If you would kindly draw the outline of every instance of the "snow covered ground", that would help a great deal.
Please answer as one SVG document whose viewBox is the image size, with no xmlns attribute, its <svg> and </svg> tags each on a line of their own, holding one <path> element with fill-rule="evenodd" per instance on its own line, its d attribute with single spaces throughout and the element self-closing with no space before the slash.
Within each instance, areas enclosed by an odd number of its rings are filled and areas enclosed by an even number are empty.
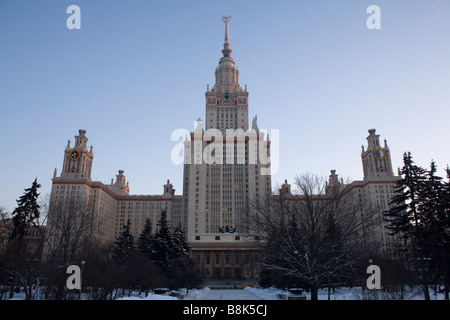
<svg viewBox="0 0 450 320">
<path fill-rule="evenodd" d="M 173 297 L 167 294 L 161 295 L 150 294 L 144 298 L 144 294 L 138 295 L 137 294 L 124 298 L 120 298 L 117 300 L 177 300 L 181 299 L 186 300 L 280 300 L 279 294 L 285 291 L 273 288 L 267 289 L 262 289 L 246 287 L 245 289 L 239 289 L 235 290 L 231 289 L 211 289 L 207 287 L 200 289 L 191 289 L 187 295 L 185 290 L 180 291 L 181 295 L 179 298 Z"/>
<path fill-rule="evenodd" d="M 192 289 L 187 292 L 184 288 L 176 292 L 161 294 L 149 293 L 147 298 L 144 293 L 132 292 L 130 297 L 121 297 L 116 300 L 285 300 L 288 294 L 287 291 L 275 288 L 265 288 L 247 287 L 243 289 L 221 289 L 219 290 L 207 287 L 199 289 Z M 330 300 L 370 300 L 374 299 L 373 292 L 366 289 L 363 293 L 362 288 L 337 288 L 335 292 L 331 291 L 330 296 Z M 420 288 L 417 287 L 412 289 L 406 289 L 404 295 L 404 300 L 424 300 L 423 294 Z M 400 293 L 387 293 L 377 290 L 376 295 L 376 300 L 400 300 Z M 444 300 L 444 294 L 440 293 L 434 294 L 434 292 L 430 287 L 430 294 L 431 300 Z M 320 289 L 318 296 L 319 300 L 327 300 L 328 296 L 327 289 Z M 15 294 L 12 300 L 25 300 L 24 292 L 20 292 Z M 310 294 L 305 292 L 307 299 L 310 300 Z M 82 295 L 83 301 L 88 297 Z"/>
<path fill-rule="evenodd" d="M 144 294 L 139 295 L 135 294 L 129 297 L 123 298 L 117 300 L 177 300 L 181 299 L 188 300 L 284 300 L 289 292 L 275 288 L 266 288 L 268 289 L 247 287 L 242 290 L 234 290 L 230 289 L 214 290 L 207 287 L 206 288 L 190 290 L 188 294 L 182 290 L 180 298 L 174 297 L 167 295 L 149 294 L 148 297 L 144 297 Z M 330 293 L 330 300 L 369 300 L 374 299 L 373 291 L 365 290 L 363 292 L 361 288 L 339 288 Z M 404 300 L 423 300 L 423 294 L 419 288 L 407 289 L 404 295 Z M 376 300 L 400 300 L 400 293 L 390 294 L 382 292 L 378 290 L 376 296 Z M 326 288 L 319 290 L 319 300 L 327 300 L 329 295 Z M 430 295 L 432 300 L 443 300 L 444 296 L 442 292 L 435 295 L 430 288 Z M 306 292 L 305 294 L 308 300 L 310 300 L 310 294 Z"/>
</svg>

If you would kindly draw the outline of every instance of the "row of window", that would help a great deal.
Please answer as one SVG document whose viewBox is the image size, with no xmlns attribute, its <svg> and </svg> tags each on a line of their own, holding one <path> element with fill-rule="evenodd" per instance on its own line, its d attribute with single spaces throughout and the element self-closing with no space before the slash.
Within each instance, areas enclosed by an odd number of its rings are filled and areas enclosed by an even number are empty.
<svg viewBox="0 0 450 320">
<path fill-rule="evenodd" d="M 230 265 L 232 256 L 233 255 L 227 254 L 224 257 L 224 264 L 226 265 Z M 251 255 L 248 254 L 244 256 L 243 263 L 246 264 L 250 264 L 252 259 L 251 260 Z M 235 254 L 237 255 L 234 255 L 234 264 L 236 264 L 237 265 L 241 263 L 241 257 L 239 254 Z M 210 254 L 206 254 L 205 257 L 205 263 L 206 265 L 210 265 L 212 260 Z M 214 261 L 216 265 L 220 265 L 221 263 L 221 258 L 219 254 L 215 254 L 217 255 L 214 255 L 215 259 Z M 255 264 L 259 264 L 260 260 L 260 256 L 258 255 L 254 255 L 253 260 Z M 199 264 L 201 259 L 200 255 L 196 255 L 196 263 Z"/>
</svg>

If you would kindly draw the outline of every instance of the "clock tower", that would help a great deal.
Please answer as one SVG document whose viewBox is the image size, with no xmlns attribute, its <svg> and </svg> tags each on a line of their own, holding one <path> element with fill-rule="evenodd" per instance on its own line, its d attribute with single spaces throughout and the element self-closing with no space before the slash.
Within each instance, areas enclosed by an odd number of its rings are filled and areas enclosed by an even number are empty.
<svg viewBox="0 0 450 320">
<path fill-rule="evenodd" d="M 392 164 L 390 152 L 386 139 L 384 141 L 384 146 L 380 145 L 379 137 L 376 133 L 376 129 L 370 129 L 368 138 L 367 136 L 368 146 L 367 151 L 362 145 L 362 151 L 361 155 L 363 167 L 364 175 L 364 179 L 371 178 L 385 178 L 394 177 L 392 169 Z"/>
<path fill-rule="evenodd" d="M 82 178 L 91 179 L 91 175 L 93 158 L 93 147 L 91 146 L 88 152 L 87 143 L 88 139 L 85 134 L 86 134 L 86 130 L 79 129 L 79 135 L 75 137 L 75 144 L 72 148 L 70 139 L 65 150 L 63 167 L 61 177 L 66 178 Z"/>
</svg>

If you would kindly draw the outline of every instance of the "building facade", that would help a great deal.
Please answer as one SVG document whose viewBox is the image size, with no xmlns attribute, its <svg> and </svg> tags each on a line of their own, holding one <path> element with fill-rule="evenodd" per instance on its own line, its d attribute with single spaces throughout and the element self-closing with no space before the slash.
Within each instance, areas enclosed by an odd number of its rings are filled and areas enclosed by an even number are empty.
<svg viewBox="0 0 450 320">
<path fill-rule="evenodd" d="M 186 227 L 188 238 L 201 275 L 208 277 L 227 277 L 236 278 L 255 277 L 259 274 L 260 254 L 255 238 L 250 232 L 244 217 L 253 201 L 271 195 L 270 156 L 270 142 L 267 136 L 258 128 L 256 115 L 249 127 L 249 110 L 247 85 L 243 89 L 239 82 L 239 71 L 231 54 L 229 31 L 230 16 L 224 16 L 225 28 L 225 41 L 220 60 L 215 72 L 215 85 L 205 93 L 205 124 L 199 118 L 195 129 L 185 141 L 184 193 L 187 215 Z"/>
<path fill-rule="evenodd" d="M 363 144 L 361 154 L 363 174 L 363 179 L 350 182 L 344 182 L 338 175 L 335 170 L 330 170 L 330 174 L 328 180 L 325 184 L 324 193 L 319 196 L 333 195 L 333 189 L 338 188 L 345 190 L 345 194 L 349 196 L 353 205 L 357 208 L 359 213 L 355 215 L 355 219 L 362 219 L 367 214 L 371 215 L 367 228 L 361 227 L 362 237 L 373 244 L 375 244 L 379 247 L 370 249 L 378 254 L 394 259 L 399 257 L 399 253 L 397 249 L 400 243 L 400 236 L 393 236 L 388 234 L 387 223 L 384 221 L 383 214 L 391 208 L 390 202 L 395 193 L 395 188 L 400 176 L 395 176 L 393 171 L 390 150 L 387 144 L 387 140 L 384 140 L 384 145 L 380 145 L 379 136 L 374 129 L 369 129 L 369 135 L 366 139 L 368 144 L 366 149 Z M 303 201 L 302 196 L 291 193 L 291 186 L 286 179 L 279 190 L 279 194 L 284 196 L 287 201 Z M 277 200 L 277 195 L 273 195 L 272 197 Z"/>
<path fill-rule="evenodd" d="M 181 225 L 192 248 L 193 257 L 198 266 L 199 273 L 205 277 L 234 278 L 253 278 L 258 276 L 262 259 L 258 236 L 249 230 L 245 217 L 254 200 L 272 196 L 270 165 L 270 139 L 259 129 L 256 115 L 250 125 L 247 85 L 243 89 L 239 82 L 239 71 L 232 56 L 229 33 L 230 16 L 224 16 L 225 28 L 225 41 L 222 56 L 215 71 L 215 84 L 205 92 L 205 122 L 198 118 L 196 127 L 184 141 L 184 166 L 182 195 L 175 195 L 175 190 L 169 180 L 163 186 L 163 192 L 158 195 L 132 195 L 123 170 L 119 170 L 115 180 L 108 184 L 92 180 L 91 176 L 94 159 L 93 148 L 87 146 L 88 139 L 85 130 L 80 130 L 72 147 L 70 139 L 64 151 L 63 165 L 59 177 L 55 168 L 51 193 L 51 203 L 48 225 L 55 224 L 62 212 L 75 203 L 91 214 L 91 224 L 96 226 L 95 238 L 102 243 L 115 241 L 125 224 L 130 223 L 130 229 L 136 237 L 143 229 L 147 219 L 152 220 L 155 232 L 162 210 L 166 210 L 170 227 Z M 382 147 L 374 129 L 370 129 L 367 149 L 363 146 L 361 154 L 364 174 L 363 180 L 351 182 L 352 193 L 361 201 L 372 201 L 386 211 L 397 177 L 393 174 L 389 148 L 386 141 Z M 333 169 L 327 188 L 340 183 Z M 384 242 L 388 242 L 385 230 L 381 225 L 380 234 Z M 281 187 L 290 193 L 290 186 L 287 182 Z"/>
<path fill-rule="evenodd" d="M 91 174 L 93 159 L 93 147 L 87 148 L 86 130 L 79 130 L 79 135 L 75 136 L 75 144 L 71 147 L 70 139 L 64 152 L 64 159 L 62 173 L 58 176 L 55 168 L 52 186 L 49 216 L 50 231 L 52 223 L 56 223 L 63 212 L 75 212 L 89 215 L 93 221 L 89 222 L 95 227 L 95 238 L 102 243 L 114 241 L 121 232 L 123 226 L 130 222 L 130 229 L 136 237 L 144 227 L 147 218 L 155 222 L 159 221 L 162 210 L 166 210 L 168 219 L 175 225 L 184 224 L 182 206 L 182 196 L 175 196 L 175 190 L 169 180 L 163 186 L 163 192 L 159 195 L 130 195 L 130 187 L 123 170 L 119 170 L 116 179 L 112 179 L 110 184 L 105 184 L 99 181 L 92 181 Z M 153 231 L 156 231 L 156 223 L 153 223 Z"/>
<path fill-rule="evenodd" d="M 396 249 L 399 239 L 388 234 L 387 225 L 383 218 L 383 212 L 390 210 L 390 200 L 395 194 L 395 186 L 400 177 L 395 175 L 392 166 L 391 153 L 385 138 L 382 146 L 380 143 L 380 138 L 375 129 L 370 129 L 367 138 L 367 148 L 362 146 L 361 156 L 363 172 L 363 180 L 354 181 L 349 185 L 355 198 L 361 204 L 372 204 L 376 209 L 378 223 L 375 229 L 375 238 L 380 244 L 380 253 L 395 259 L 397 254 Z"/>
</svg>

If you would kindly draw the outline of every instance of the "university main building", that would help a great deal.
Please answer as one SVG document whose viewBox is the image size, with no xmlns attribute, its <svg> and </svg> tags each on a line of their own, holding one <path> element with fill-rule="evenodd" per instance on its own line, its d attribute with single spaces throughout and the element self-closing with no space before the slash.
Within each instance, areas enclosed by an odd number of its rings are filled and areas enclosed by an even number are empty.
<svg viewBox="0 0 450 320">
<path fill-rule="evenodd" d="M 65 150 L 63 166 L 59 177 L 55 169 L 51 193 L 51 204 L 49 216 L 49 224 L 57 220 L 59 211 L 71 202 L 92 212 L 92 224 L 96 226 L 95 235 L 97 241 L 103 243 L 113 242 L 121 232 L 125 224 L 130 223 L 130 230 L 137 236 L 143 229 L 147 218 L 151 219 L 155 232 L 162 210 L 166 210 L 171 227 L 182 226 L 190 245 L 201 275 L 207 277 L 236 278 L 251 278 L 259 276 L 261 253 L 258 243 L 258 236 L 251 233 L 244 218 L 254 200 L 272 196 L 270 168 L 270 138 L 259 130 L 256 117 L 249 126 L 248 90 L 239 85 L 239 72 L 231 53 L 229 38 L 229 24 L 231 17 L 225 15 L 225 41 L 221 59 L 215 72 L 215 85 L 204 94 L 206 99 L 205 122 L 197 119 L 197 126 L 184 141 L 184 166 L 182 195 L 176 195 L 172 184 L 167 180 L 161 195 L 130 195 L 130 187 L 123 170 L 119 170 L 116 179 L 107 184 L 91 179 L 94 155 L 93 148 L 87 145 L 88 140 L 85 130 L 80 130 L 72 146 L 70 139 Z M 383 210 L 387 210 L 397 177 L 393 174 L 390 152 L 386 142 L 381 146 L 376 130 L 370 129 L 367 148 L 363 146 L 361 155 L 364 174 L 363 180 L 351 182 L 350 188 L 357 198 L 370 201 L 380 207 L 380 218 Z M 389 248 L 389 238 L 381 221 L 378 236 L 384 247 Z M 333 169 L 329 178 L 328 187 L 341 183 Z M 286 182 L 282 186 L 283 192 L 290 192 L 290 185 Z"/>
</svg>

